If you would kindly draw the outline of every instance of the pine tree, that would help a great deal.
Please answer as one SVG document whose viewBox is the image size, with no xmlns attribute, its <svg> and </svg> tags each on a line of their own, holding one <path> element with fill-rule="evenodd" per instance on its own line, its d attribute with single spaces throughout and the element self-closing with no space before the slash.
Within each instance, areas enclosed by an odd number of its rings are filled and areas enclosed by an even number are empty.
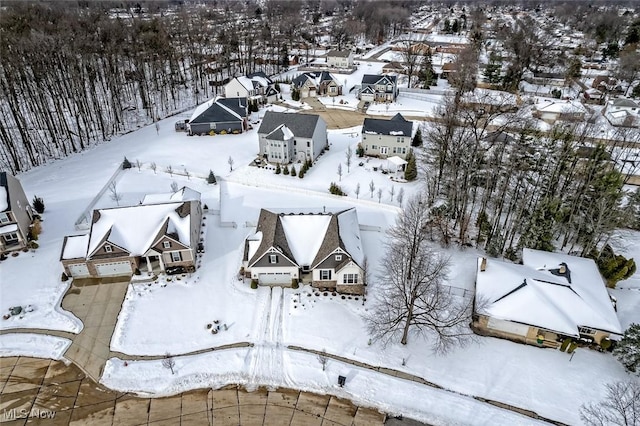
<svg viewBox="0 0 640 426">
<path fill-rule="evenodd" d="M 640 324 L 632 323 L 627 330 L 626 330 L 622 339 L 616 346 L 613 353 L 616 357 L 624 366 L 629 371 L 640 375 Z"/>
<path fill-rule="evenodd" d="M 33 208 L 38 214 L 42 214 L 45 210 L 45 205 L 42 198 L 37 196 L 34 196 L 32 203 Z"/>
<path fill-rule="evenodd" d="M 419 147 L 422 146 L 423 141 L 422 139 L 422 135 L 420 127 L 418 127 L 418 128 L 415 135 L 414 135 L 411 146 L 415 147 Z"/>
<path fill-rule="evenodd" d="M 275 174 L 281 174 L 282 170 L 281 169 L 280 163 L 277 163 L 276 170 L 275 169 Z"/>
<path fill-rule="evenodd" d="M 410 153 L 407 159 L 407 163 L 404 175 L 405 180 L 410 181 L 412 181 L 416 179 L 418 174 L 417 169 L 415 157 L 412 153 Z"/>
<path fill-rule="evenodd" d="M 125 155 L 123 162 L 122 163 L 122 169 L 128 169 L 132 168 L 132 165 L 129 160 L 128 160 Z"/>
<path fill-rule="evenodd" d="M 283 174 L 285 175 L 289 175 L 289 169 L 287 165 L 284 165 L 283 170 Z"/>
<path fill-rule="evenodd" d="M 291 169 L 290 174 L 292 177 L 296 177 L 297 175 L 296 169 L 294 165 L 292 165 Z"/>
<path fill-rule="evenodd" d="M 212 170 L 210 170 L 207 180 L 207 183 L 210 184 L 216 184 L 217 182 L 214 174 Z"/>
</svg>

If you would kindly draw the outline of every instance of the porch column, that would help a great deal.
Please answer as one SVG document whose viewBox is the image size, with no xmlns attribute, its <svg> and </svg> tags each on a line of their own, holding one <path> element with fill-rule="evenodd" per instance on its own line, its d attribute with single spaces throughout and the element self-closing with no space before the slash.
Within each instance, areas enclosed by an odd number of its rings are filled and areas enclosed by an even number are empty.
<svg viewBox="0 0 640 426">
<path fill-rule="evenodd" d="M 147 271 L 148 273 L 152 273 L 153 272 L 151 262 L 149 257 L 148 256 L 146 257 L 145 258 L 147 266 Z"/>
<path fill-rule="evenodd" d="M 161 270 L 164 271 L 165 269 L 164 263 L 162 257 L 162 252 L 158 257 Z"/>
</svg>

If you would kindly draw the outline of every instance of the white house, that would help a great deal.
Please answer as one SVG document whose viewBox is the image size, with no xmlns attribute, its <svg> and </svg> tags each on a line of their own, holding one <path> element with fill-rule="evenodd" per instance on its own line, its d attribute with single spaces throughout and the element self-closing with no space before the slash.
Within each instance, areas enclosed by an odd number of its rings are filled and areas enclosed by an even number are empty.
<svg viewBox="0 0 640 426">
<path fill-rule="evenodd" d="M 268 102 L 276 102 L 279 93 L 275 88 L 275 83 L 263 72 L 257 72 L 244 76 L 234 77 L 224 86 L 225 98 L 246 98 L 251 102 L 257 102 L 261 104 Z"/>
<path fill-rule="evenodd" d="M 550 124 L 553 124 L 557 121 L 581 121 L 585 118 L 587 111 L 585 107 L 579 101 L 571 100 L 560 100 L 544 98 L 536 98 L 532 115 Z"/>
<path fill-rule="evenodd" d="M 595 262 L 591 259 L 524 248 L 523 253 L 523 264 L 519 265 L 493 259 L 479 258 L 477 265 L 473 327 L 477 332 L 544 347 L 558 347 L 567 338 L 598 344 L 604 339 L 620 340 L 622 333 L 622 328 L 607 290 Z"/>
<path fill-rule="evenodd" d="M 331 50 L 326 54 L 327 60 L 327 64 L 329 67 L 342 68 L 353 68 L 354 64 L 354 56 L 352 51 L 348 50 Z"/>
<path fill-rule="evenodd" d="M 634 100 L 618 98 L 618 99 L 609 100 L 603 112 L 605 117 L 611 124 L 615 126 L 636 127 L 640 125 L 640 106 Z"/>
</svg>

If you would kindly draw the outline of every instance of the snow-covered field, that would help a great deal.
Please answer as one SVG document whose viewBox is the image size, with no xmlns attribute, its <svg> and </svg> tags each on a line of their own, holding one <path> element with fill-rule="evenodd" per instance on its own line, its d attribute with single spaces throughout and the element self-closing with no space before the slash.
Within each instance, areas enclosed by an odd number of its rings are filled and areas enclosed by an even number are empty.
<svg viewBox="0 0 640 426">
<path fill-rule="evenodd" d="M 63 359 L 64 354 L 72 342 L 68 339 L 48 335 L 44 335 L 29 333 L 16 334 L 0 335 L 0 357 L 27 356 L 31 357 L 46 358 L 57 360 Z"/>
<path fill-rule="evenodd" d="M 533 424 L 533 420 L 478 402 L 468 395 L 493 399 L 535 411 L 539 414 L 571 424 L 580 424 L 578 409 L 582 403 L 603 399 L 605 383 L 630 377 L 611 355 L 578 349 L 572 360 L 567 354 L 485 337 L 443 356 L 432 355 L 427 342 L 413 337 L 407 346 L 370 344 L 362 317 L 370 305 L 358 300 L 329 295 L 316 296 L 307 286 L 296 290 L 251 289 L 237 278 L 245 237 L 253 232 L 260 208 L 314 208 L 357 207 L 359 221 L 368 228 L 362 232 L 365 253 L 374 266 L 384 255 L 385 230 L 394 222 L 399 203 L 390 192 L 405 188 L 405 199 L 420 189 L 418 183 L 397 183 L 379 171 L 384 160 L 356 158 L 347 171 L 345 151 L 349 146 L 355 151 L 360 135 L 360 127 L 329 131 L 330 148 L 301 180 L 249 165 L 257 153 L 257 128 L 241 135 L 190 137 L 172 130 L 176 117 L 160 122 L 159 132 L 152 126 L 19 176 L 29 199 L 38 194 L 47 206 L 38 250 L 7 259 L 0 266 L 2 280 L 0 308 L 5 313 L 9 307 L 32 305 L 35 309 L 24 316 L 1 321 L 1 328 L 46 328 L 78 332 L 82 324 L 58 305 L 69 283 L 61 283 L 59 257 L 63 235 L 75 233 L 74 222 L 115 171 L 124 157 L 143 162 L 140 172 L 135 167 L 120 174 L 116 181 L 122 204 L 137 204 L 144 194 L 168 192 L 173 182 L 199 190 L 209 208 L 205 221 L 205 250 L 199 270 L 185 279 L 130 285 L 111 344 L 112 349 L 131 355 L 179 355 L 227 344 L 250 342 L 254 347 L 176 357 L 177 375 L 171 375 L 156 361 L 124 362 L 112 359 L 105 368 L 104 383 L 117 389 L 162 394 L 176 393 L 186 389 L 230 383 L 277 384 L 322 392 L 329 392 L 389 411 L 440 424 Z M 418 375 L 451 391 L 445 392 L 329 360 L 326 372 L 313 355 L 286 349 L 287 345 L 300 346 Z M 64 340 L 38 340 L 45 336 L 1 337 L 2 354 L 27 353 L 58 358 L 64 351 Z M 616 289 L 622 326 L 640 321 L 639 273 Z M 454 287 L 472 289 L 477 251 L 450 251 L 453 269 L 448 282 Z M 639 258 L 640 233 L 629 233 L 624 236 L 626 252 Z M 342 186 L 348 197 L 331 196 L 327 189 L 332 181 Z M 345 372 L 349 383 L 342 391 L 333 386 L 337 375 Z M 211 169 L 219 178 L 219 185 L 207 185 L 205 179 Z M 116 204 L 107 192 L 96 205 L 106 207 Z M 213 336 L 205 326 L 217 320 L 222 329 Z M 384 189 L 380 203 L 375 194 L 378 188 Z M 376 291 L 375 278 L 369 288 L 370 296 Z M 340 162 L 344 171 L 341 179 L 336 171 Z M 373 197 L 369 191 L 369 182 L 376 186 Z M 153 161 L 158 166 L 155 174 L 149 167 Z M 173 177 L 166 172 L 168 165 L 174 170 Z M 359 183 L 361 187 L 359 198 L 354 191 Z M 233 158 L 233 171 L 227 159 Z"/>
</svg>

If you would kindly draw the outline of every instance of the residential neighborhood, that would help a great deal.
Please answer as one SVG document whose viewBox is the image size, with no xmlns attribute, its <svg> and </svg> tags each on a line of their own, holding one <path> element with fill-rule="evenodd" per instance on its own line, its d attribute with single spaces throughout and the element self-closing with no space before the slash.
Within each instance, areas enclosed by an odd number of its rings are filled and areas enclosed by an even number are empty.
<svg viewBox="0 0 640 426">
<path fill-rule="evenodd" d="M 3 120 L 0 131 L 0 419 L 8 424 L 79 424 L 340 425 L 635 425 L 640 417 L 640 271 L 640 9 L 633 2 L 450 2 L 375 0 L 351 1 L 235 1 L 197 2 L 8 2 L 0 14 L 0 104 Z"/>
</svg>

